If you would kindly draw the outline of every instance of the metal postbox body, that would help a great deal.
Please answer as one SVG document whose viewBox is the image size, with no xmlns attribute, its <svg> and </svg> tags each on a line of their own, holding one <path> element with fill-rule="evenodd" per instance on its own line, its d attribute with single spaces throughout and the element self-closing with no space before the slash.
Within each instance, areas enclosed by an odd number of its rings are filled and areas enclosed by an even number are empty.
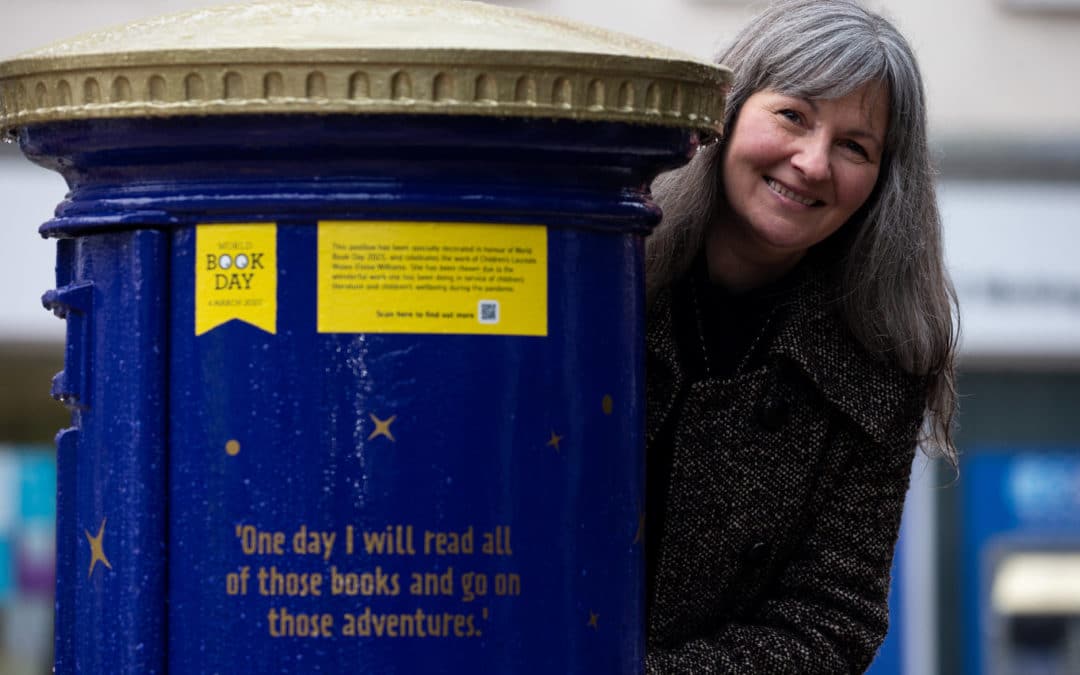
<svg viewBox="0 0 1080 675">
<path fill-rule="evenodd" d="M 544 672 L 640 672 L 643 661 L 643 237 L 659 217 L 646 192 L 652 175 L 684 162 L 704 135 L 717 132 L 729 74 L 620 37 L 537 15 L 468 3 L 277 3 L 206 10 L 76 40 L 0 65 L 0 121 L 31 159 L 62 172 L 72 189 L 42 233 L 58 239 L 57 286 L 43 302 L 67 321 L 66 360 L 52 393 L 72 409 L 72 426 L 58 435 L 56 672 Z"/>
</svg>

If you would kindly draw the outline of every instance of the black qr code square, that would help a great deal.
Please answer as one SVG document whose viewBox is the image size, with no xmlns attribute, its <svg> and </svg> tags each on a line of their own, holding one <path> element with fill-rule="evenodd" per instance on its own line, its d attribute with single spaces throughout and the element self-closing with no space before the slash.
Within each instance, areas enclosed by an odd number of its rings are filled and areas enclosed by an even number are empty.
<svg viewBox="0 0 1080 675">
<path fill-rule="evenodd" d="M 498 301 L 490 300 L 481 300 L 478 304 L 478 322 L 486 324 L 494 324 L 499 322 L 499 305 Z"/>
</svg>

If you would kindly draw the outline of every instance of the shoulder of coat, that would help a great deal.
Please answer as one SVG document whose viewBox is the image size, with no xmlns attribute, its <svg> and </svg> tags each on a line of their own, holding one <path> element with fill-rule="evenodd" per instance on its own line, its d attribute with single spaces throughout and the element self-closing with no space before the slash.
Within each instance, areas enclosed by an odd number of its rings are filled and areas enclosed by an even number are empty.
<svg viewBox="0 0 1080 675">
<path fill-rule="evenodd" d="M 925 407 L 926 379 L 906 372 L 897 363 L 868 351 L 854 336 L 834 304 L 829 302 L 822 277 L 814 276 L 807 279 L 798 287 L 777 331 L 771 352 L 796 364 L 826 399 L 875 440 L 886 445 L 911 437 L 921 422 Z"/>
</svg>

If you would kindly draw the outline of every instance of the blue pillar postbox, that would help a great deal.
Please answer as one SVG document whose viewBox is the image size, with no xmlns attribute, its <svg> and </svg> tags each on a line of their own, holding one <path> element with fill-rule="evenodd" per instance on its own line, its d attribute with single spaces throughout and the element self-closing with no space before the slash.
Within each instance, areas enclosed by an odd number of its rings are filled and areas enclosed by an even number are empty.
<svg viewBox="0 0 1080 675">
<path fill-rule="evenodd" d="M 72 410 L 72 425 L 58 435 L 56 667 L 62 673 L 341 672 L 374 673 L 633 673 L 643 662 L 643 237 L 660 216 L 647 190 L 655 173 L 684 163 L 703 136 L 718 133 L 729 73 L 640 41 L 526 12 L 472 3 L 413 2 L 274 2 L 193 12 L 80 38 L 0 64 L 0 127 L 32 160 L 61 172 L 71 189 L 41 232 L 57 240 L 57 285 L 43 303 L 67 321 L 66 362 L 51 391 Z"/>
</svg>

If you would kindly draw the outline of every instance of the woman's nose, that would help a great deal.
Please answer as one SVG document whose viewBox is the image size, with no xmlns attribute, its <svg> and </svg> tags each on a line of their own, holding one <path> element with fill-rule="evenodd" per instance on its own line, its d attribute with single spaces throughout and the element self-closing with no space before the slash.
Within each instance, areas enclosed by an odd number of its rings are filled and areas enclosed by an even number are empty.
<svg viewBox="0 0 1080 675">
<path fill-rule="evenodd" d="M 828 139 L 818 135 L 814 135 L 801 140 L 791 160 L 793 166 L 809 180 L 814 181 L 822 181 L 827 180 L 831 177 L 830 146 Z"/>
</svg>

